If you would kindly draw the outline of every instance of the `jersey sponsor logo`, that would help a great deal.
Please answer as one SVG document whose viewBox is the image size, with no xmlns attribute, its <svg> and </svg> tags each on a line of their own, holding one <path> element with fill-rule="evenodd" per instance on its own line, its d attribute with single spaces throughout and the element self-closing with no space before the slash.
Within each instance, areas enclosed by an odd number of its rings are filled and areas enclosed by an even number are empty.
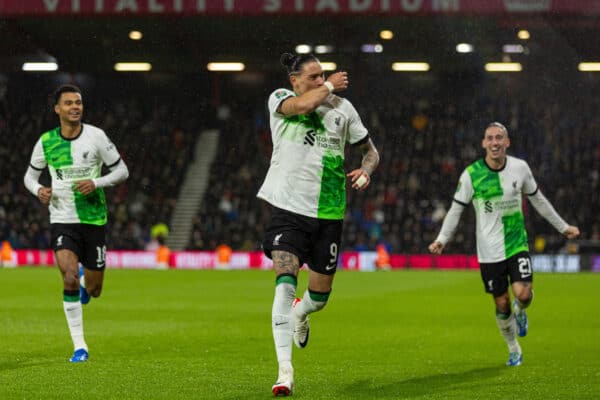
<svg viewBox="0 0 600 400">
<path fill-rule="evenodd" d="M 492 213 L 493 211 L 493 207 L 491 201 L 487 200 L 484 204 L 484 211 L 487 213 Z"/>
<path fill-rule="evenodd" d="M 306 132 L 306 136 L 305 136 L 303 144 L 307 144 L 311 146 L 314 146 L 316 134 L 314 130 L 310 130 Z"/>
<path fill-rule="evenodd" d="M 57 179 L 64 180 L 75 180 L 88 179 L 92 179 L 93 167 L 67 167 L 61 168 L 56 169 L 56 173 Z"/>
<path fill-rule="evenodd" d="M 283 234 L 277 234 L 274 239 L 273 242 L 273 246 L 278 246 L 280 244 L 279 241 Z"/>
</svg>

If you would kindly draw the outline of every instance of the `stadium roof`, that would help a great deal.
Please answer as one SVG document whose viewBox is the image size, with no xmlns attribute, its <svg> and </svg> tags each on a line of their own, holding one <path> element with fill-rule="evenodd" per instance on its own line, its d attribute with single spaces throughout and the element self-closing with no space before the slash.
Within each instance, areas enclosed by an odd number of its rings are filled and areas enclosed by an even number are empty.
<svg viewBox="0 0 600 400">
<path fill-rule="evenodd" d="M 97 17 L 49 16 L 41 17 L 13 17 L 0 19 L 0 53 L 0 73 L 18 72 L 25 61 L 56 61 L 62 71 L 100 73 L 112 71 L 115 63 L 121 61 L 144 61 L 152 63 L 153 71 L 172 73 L 204 73 L 209 61 L 240 61 L 245 63 L 248 71 L 262 71 L 279 70 L 278 57 L 283 51 L 293 51 L 296 45 L 303 43 L 311 45 L 333 45 L 333 53 L 320 55 L 321 61 L 332 61 L 343 67 L 366 67 L 372 72 L 390 69 L 392 61 L 425 61 L 431 63 L 432 70 L 480 68 L 483 62 L 504 60 L 507 56 L 503 49 L 504 44 L 522 44 L 525 53 L 507 55 L 533 63 L 600 61 L 600 24 L 596 16 L 554 16 L 550 15 L 514 16 L 455 16 L 441 15 L 384 17 L 371 15 L 359 16 L 198 16 L 187 17 L 169 15 L 157 17 L 139 16 Z M 361 54 L 362 44 L 377 44 L 383 45 L 383 53 Z M 456 46 L 459 42 L 473 44 L 474 52 L 468 55 L 456 53 Z M 378 35 L 383 28 L 394 32 L 393 40 L 382 40 Z M 530 40 L 521 40 L 516 35 L 521 28 L 531 31 Z M 135 41 L 128 38 L 130 30 L 139 30 L 144 38 Z"/>
</svg>

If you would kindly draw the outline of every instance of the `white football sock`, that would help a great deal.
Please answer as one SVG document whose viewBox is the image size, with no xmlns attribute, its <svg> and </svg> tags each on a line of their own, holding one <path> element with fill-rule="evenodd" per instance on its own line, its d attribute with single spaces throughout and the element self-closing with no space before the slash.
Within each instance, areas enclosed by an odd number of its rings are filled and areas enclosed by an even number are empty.
<svg viewBox="0 0 600 400">
<path fill-rule="evenodd" d="M 87 351 L 88 349 L 87 345 L 84 339 L 83 326 L 82 305 L 80 301 L 75 302 L 71 302 L 63 301 L 63 306 L 69 329 L 71 335 L 75 350 L 83 348 Z"/>
<path fill-rule="evenodd" d="M 296 314 L 300 320 L 306 319 L 307 315 L 314 312 L 318 311 L 324 308 L 328 301 L 316 301 L 311 298 L 308 288 L 304 293 L 302 300 L 298 303 L 294 309 Z"/>
<path fill-rule="evenodd" d="M 280 366 L 291 366 L 292 351 L 293 333 L 294 329 L 292 315 L 292 304 L 295 297 L 296 287 L 289 283 L 284 282 L 277 284 L 275 289 L 275 293 L 272 310 L 272 327 L 277 357 Z"/>
<path fill-rule="evenodd" d="M 496 315 L 496 321 L 499 328 L 508 346 L 510 352 L 516 352 L 521 353 L 521 349 L 519 344 L 517 340 L 517 334 L 516 323 L 514 313 L 511 313 L 508 318 L 504 319 L 505 315 Z"/>
</svg>

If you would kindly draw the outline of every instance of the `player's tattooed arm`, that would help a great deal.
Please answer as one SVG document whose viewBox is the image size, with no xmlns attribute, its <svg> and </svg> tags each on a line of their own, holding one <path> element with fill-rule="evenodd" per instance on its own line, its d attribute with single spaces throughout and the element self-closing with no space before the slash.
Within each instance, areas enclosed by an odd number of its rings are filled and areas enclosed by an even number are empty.
<svg viewBox="0 0 600 400">
<path fill-rule="evenodd" d="M 360 145 L 359 147 L 363 156 L 361 167 L 366 173 L 370 176 L 378 166 L 380 159 L 379 154 L 373 143 L 369 137 L 368 141 Z"/>
<path fill-rule="evenodd" d="M 279 251 L 275 250 L 277 251 L 272 251 L 272 255 L 273 265 L 277 275 L 288 274 L 297 275 L 300 266 L 298 257 L 291 253 L 283 251 Z"/>
</svg>

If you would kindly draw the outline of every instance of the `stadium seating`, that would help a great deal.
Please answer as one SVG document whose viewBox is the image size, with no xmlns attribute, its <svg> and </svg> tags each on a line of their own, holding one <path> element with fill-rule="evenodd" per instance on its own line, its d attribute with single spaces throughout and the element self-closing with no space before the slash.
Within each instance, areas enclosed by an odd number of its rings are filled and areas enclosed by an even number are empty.
<svg viewBox="0 0 600 400">
<path fill-rule="evenodd" d="M 527 159 L 542 190 L 565 219 L 579 226 L 586 239 L 600 240 L 600 217 L 594 208 L 600 203 L 600 118 L 597 112 L 600 100 L 592 95 L 593 90 L 573 96 L 567 89 L 556 89 L 553 96 L 536 95 L 525 88 L 513 90 L 508 97 L 499 83 L 474 96 L 472 91 L 460 95 L 451 90 L 368 98 L 359 90 L 347 94 L 359 112 L 381 154 L 381 163 L 368 191 L 359 193 L 348 189 L 348 206 L 343 242 L 343 249 L 373 250 L 378 243 L 385 243 L 394 253 L 423 253 L 438 231 L 445 212 L 450 204 L 459 175 L 468 164 L 483 154 L 480 145 L 483 129 L 487 123 L 496 120 L 506 124 L 511 134 L 511 154 Z M 150 226 L 160 222 L 169 222 L 196 135 L 205 127 L 218 127 L 221 133 L 218 154 L 212 167 L 208 191 L 197 215 L 187 249 L 210 250 L 225 242 L 235 250 L 258 250 L 270 212 L 269 207 L 255 196 L 268 168 L 271 151 L 271 141 L 265 104 L 268 91 L 250 102 L 238 93 L 229 93 L 219 114 L 206 104 L 206 100 L 171 102 L 168 94 L 154 95 L 142 87 L 111 97 L 114 91 L 96 88 L 87 105 L 86 120 L 105 129 L 117 146 L 131 171 L 127 184 L 107 190 L 109 209 L 109 247 L 117 249 L 143 249 L 149 241 Z M 0 134 L 5 139 L 0 149 L 2 180 L 0 184 L 0 239 L 8 239 L 15 248 L 49 248 L 48 213 L 23 187 L 22 180 L 32 148 L 40 133 L 57 124 L 46 97 L 39 95 L 28 98 L 11 95 L 11 88 L 30 84 L 19 81 L 9 86 L 8 94 L 0 99 Z M 527 226 L 533 250 L 558 251 L 565 241 L 526 204 Z M 474 253 L 473 212 L 467 210 L 448 253 Z M 347 169 L 359 166 L 361 156 L 350 148 L 347 153 Z M 38 87 L 27 87 L 27 93 L 42 93 Z"/>
</svg>

